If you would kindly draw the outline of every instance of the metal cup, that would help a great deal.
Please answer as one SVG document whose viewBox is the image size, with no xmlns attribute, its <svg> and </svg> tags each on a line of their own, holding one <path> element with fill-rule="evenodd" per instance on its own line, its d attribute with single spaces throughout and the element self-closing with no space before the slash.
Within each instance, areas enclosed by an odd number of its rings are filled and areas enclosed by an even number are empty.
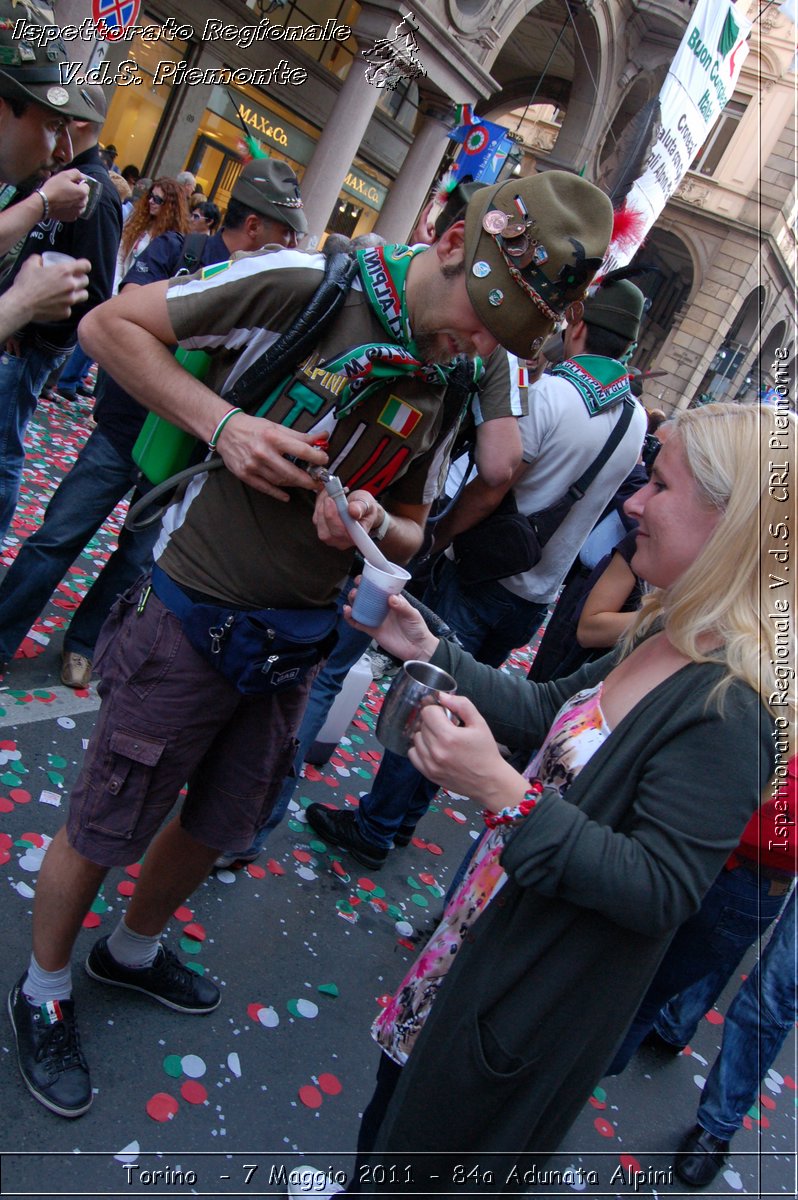
<svg viewBox="0 0 798 1200">
<path fill-rule="evenodd" d="M 443 670 L 429 663 L 410 659 L 394 678 L 382 706 L 376 729 L 376 737 L 384 747 L 402 756 L 407 756 L 411 743 L 412 735 L 420 714 L 423 700 L 430 698 L 435 702 L 440 692 L 453 693 L 456 689 L 456 682 L 453 677 Z"/>
<path fill-rule="evenodd" d="M 100 181 L 92 177 L 84 175 L 81 180 L 88 186 L 89 195 L 86 207 L 80 215 L 80 219 L 85 220 L 89 219 L 94 213 L 97 207 L 101 193 L 101 186 Z"/>
</svg>

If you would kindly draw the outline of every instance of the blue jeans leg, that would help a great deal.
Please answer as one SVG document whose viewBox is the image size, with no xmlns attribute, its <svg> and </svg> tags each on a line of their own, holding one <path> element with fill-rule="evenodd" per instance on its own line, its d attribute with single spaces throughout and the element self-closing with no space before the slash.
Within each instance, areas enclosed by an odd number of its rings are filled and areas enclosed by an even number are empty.
<svg viewBox="0 0 798 1200">
<path fill-rule="evenodd" d="M 720 993 L 745 952 L 766 930 L 778 914 L 784 902 L 784 896 L 770 895 L 770 881 L 759 878 L 755 870 L 740 866 L 732 870 L 724 869 L 707 893 L 698 912 L 678 929 L 607 1074 L 614 1074 L 623 1070 L 652 1026 L 672 1045 L 685 1045 L 694 1035 L 697 1024 Z"/>
<path fill-rule="evenodd" d="M 117 598 L 125 593 L 140 576 L 151 570 L 153 550 L 161 525 L 157 522 L 147 528 L 132 532 L 123 527 L 117 547 L 104 565 L 73 616 L 64 636 L 64 650 L 77 652 L 92 660 L 95 646 L 101 629 Z M 142 494 L 137 490 L 131 498 L 131 504 Z"/>
<path fill-rule="evenodd" d="M 340 615 L 337 628 L 338 639 L 329 657 L 314 682 L 297 736 L 298 745 L 292 772 L 286 777 L 268 821 L 258 832 L 247 854 L 256 854 L 261 851 L 269 835 L 282 821 L 295 792 L 305 757 L 321 729 L 350 669 L 360 658 L 370 642 L 370 636 L 354 629 Z M 339 612 L 347 599 L 354 582 L 350 577 L 343 588 L 338 602 Z"/>
<path fill-rule="evenodd" d="M 10 659 L 69 567 L 131 485 L 131 462 L 122 458 L 99 429 L 95 429 L 81 451 L 72 469 L 65 477 L 49 502 L 42 525 L 23 545 L 0 586 L 0 658 Z"/>
<path fill-rule="evenodd" d="M 82 349 L 78 343 L 69 357 L 59 378 L 59 385 L 70 391 L 75 391 L 91 366 L 93 361 Z"/>
<path fill-rule="evenodd" d="M 740 1127 L 744 1116 L 754 1101 L 762 1079 L 766 1075 L 798 1017 L 796 998 L 796 895 L 794 890 L 756 967 L 740 987 L 726 1015 L 720 1053 L 708 1077 L 697 1114 L 698 1124 L 717 1137 L 729 1141 Z"/>
<path fill-rule="evenodd" d="M 25 456 L 24 443 L 25 431 L 36 406 L 40 394 L 49 374 L 63 362 L 66 354 L 41 351 L 31 340 L 25 340 L 19 357 L 5 352 L 0 355 L 0 543 L 4 539 L 11 524 L 18 499 Z"/>
<path fill-rule="evenodd" d="M 520 600 L 498 584 L 481 585 L 478 596 L 465 595 L 458 583 L 454 564 L 442 557 L 435 568 L 423 600 L 456 633 L 464 648 L 480 661 L 498 667 L 513 649 L 529 640 L 542 620 L 547 607 Z M 357 815 L 358 828 L 364 838 L 383 848 L 391 848 L 395 834 L 402 825 L 415 825 L 426 812 L 439 787 L 419 773 L 407 759 L 386 750 L 369 794 L 362 797 Z"/>
</svg>

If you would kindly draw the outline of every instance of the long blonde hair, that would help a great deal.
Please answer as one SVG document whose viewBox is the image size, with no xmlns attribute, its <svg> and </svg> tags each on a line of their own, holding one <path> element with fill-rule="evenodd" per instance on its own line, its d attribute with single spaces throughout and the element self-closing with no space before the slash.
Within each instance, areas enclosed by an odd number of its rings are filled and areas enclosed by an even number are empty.
<svg viewBox="0 0 798 1200">
<path fill-rule="evenodd" d="M 622 644 L 627 652 L 658 621 L 676 649 L 695 662 L 722 661 L 729 672 L 714 694 L 719 701 L 733 679 L 742 680 L 758 693 L 772 714 L 787 718 L 792 729 L 795 715 L 795 689 L 789 666 L 794 660 L 796 547 L 795 500 L 797 481 L 794 469 L 797 424 L 795 414 L 782 407 L 720 403 L 678 413 L 669 426 L 669 439 L 678 439 L 698 488 L 723 514 L 706 544 L 691 566 L 668 588 L 649 591 Z M 705 652 L 698 649 L 700 639 L 721 641 L 721 649 Z M 786 477 L 772 465 L 790 463 Z"/>
</svg>

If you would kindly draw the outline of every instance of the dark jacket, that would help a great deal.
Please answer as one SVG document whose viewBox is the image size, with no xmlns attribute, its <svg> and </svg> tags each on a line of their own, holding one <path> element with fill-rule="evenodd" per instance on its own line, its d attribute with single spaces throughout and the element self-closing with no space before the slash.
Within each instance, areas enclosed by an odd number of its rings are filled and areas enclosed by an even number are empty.
<svg viewBox="0 0 798 1200">
<path fill-rule="evenodd" d="M 37 341 L 51 349 L 71 349 L 77 342 L 77 327 L 82 316 L 111 295 L 117 254 L 122 229 L 121 202 L 100 156 L 98 147 L 94 146 L 81 153 L 69 164 L 100 183 L 101 192 L 95 209 L 88 218 L 65 223 L 55 220 L 42 221 L 31 230 L 19 255 L 10 284 L 28 256 L 51 250 L 91 260 L 87 302 L 74 306 L 69 317 L 62 321 L 30 324 L 24 332 L 35 336 Z"/>
<path fill-rule="evenodd" d="M 427 1172 L 449 1179 L 453 1161 L 495 1170 L 493 1186 L 464 1184 L 459 1191 L 514 1191 L 507 1179 L 523 1149 L 539 1163 L 554 1151 L 600 1079 L 639 1004 L 676 927 L 696 911 L 755 808 L 773 767 L 772 725 L 758 696 L 745 685 L 732 684 L 722 714 L 706 699 L 723 672 L 714 664 L 689 664 L 653 689 L 622 722 L 579 773 L 564 799 L 551 788 L 512 835 L 502 857 L 509 881 L 476 923 L 451 968 L 399 1082 L 375 1144 L 378 1159 L 413 1160 L 415 1187 L 422 1189 Z M 499 742 L 531 751 L 541 742 L 562 702 L 580 689 L 593 686 L 611 669 L 611 655 L 587 665 L 567 679 L 537 686 L 479 664 L 445 641 L 432 660 L 455 676 L 459 691 L 475 701 Z M 458 1152 L 456 1157 L 412 1157 L 418 1150 Z"/>
</svg>

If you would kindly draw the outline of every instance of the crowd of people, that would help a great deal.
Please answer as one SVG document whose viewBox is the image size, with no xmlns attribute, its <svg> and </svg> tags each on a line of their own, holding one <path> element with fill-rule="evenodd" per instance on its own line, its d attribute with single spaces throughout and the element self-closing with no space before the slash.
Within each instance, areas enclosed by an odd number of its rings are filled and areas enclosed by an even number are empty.
<svg viewBox="0 0 798 1200">
<path fill-rule="evenodd" d="M 794 826 L 795 789 L 777 779 L 774 725 L 792 751 L 793 699 L 778 687 L 764 548 L 782 514 L 768 481 L 770 410 L 724 403 L 647 418 L 629 368 L 645 306 L 643 292 L 621 272 L 598 278 L 614 229 L 609 198 L 575 173 L 551 171 L 483 186 L 462 184 L 424 210 L 408 246 L 331 236 L 321 253 L 301 250 L 307 226 L 297 175 L 278 158 L 243 165 L 223 214 L 188 172 L 148 180 L 100 141 L 105 111 L 102 88 L 49 87 L 58 53 L 0 63 L 0 322 L 6 349 L 0 360 L 0 535 L 9 529 L 19 489 L 26 426 L 42 394 L 68 405 L 81 393 L 95 396 L 91 435 L 0 584 L 0 659 L 7 663 L 72 562 L 125 494 L 143 500 L 152 483 L 133 464 L 148 410 L 197 439 L 196 465 L 172 495 L 162 522 L 128 527 L 65 631 L 60 679 L 71 688 L 102 680 L 102 702 L 64 825 L 47 849 L 36 888 L 31 955 L 8 999 L 22 1081 L 38 1102 L 65 1118 L 81 1117 L 94 1098 L 72 996 L 73 942 L 108 870 L 144 858 L 134 897 L 114 931 L 94 944 L 84 968 L 95 981 L 144 993 L 179 1014 L 208 1014 L 222 1002 L 217 985 L 187 968 L 161 937 L 168 919 L 219 862 L 252 861 L 287 807 L 304 754 L 349 671 L 372 638 L 399 661 L 426 661 L 454 676 L 458 689 L 420 712 L 407 757 L 389 751 L 358 811 L 311 804 L 307 821 L 326 840 L 375 870 L 411 838 L 439 786 L 464 795 L 482 810 L 485 826 L 450 890 L 439 925 L 372 1026 L 380 1057 L 375 1094 L 363 1116 L 350 1195 L 371 1155 L 432 1188 L 447 1153 L 459 1151 L 466 1171 L 487 1151 L 504 1180 L 518 1161 L 538 1164 L 557 1146 L 602 1075 L 622 1070 L 644 1037 L 679 1050 L 748 947 L 779 920 L 752 983 L 734 1001 L 721 1054 L 676 1168 L 688 1186 L 706 1186 L 724 1163 L 751 1091 L 795 1020 L 795 981 L 783 946 L 794 933 L 795 836 L 774 852 L 776 833 Z M 353 622 L 355 521 L 394 564 L 409 563 L 415 582 L 375 630 Z M 548 646 L 527 679 L 499 670 L 511 650 L 528 643 L 554 607 Z M 448 464 L 462 454 L 462 484 L 444 497 Z M 738 913 L 731 942 L 719 933 L 732 894 Z M 323 485 L 334 477 L 347 489 L 343 513 Z M 746 1055 L 758 1021 L 763 1057 Z M 794 446 L 795 414 L 783 413 L 784 435 Z"/>
</svg>

